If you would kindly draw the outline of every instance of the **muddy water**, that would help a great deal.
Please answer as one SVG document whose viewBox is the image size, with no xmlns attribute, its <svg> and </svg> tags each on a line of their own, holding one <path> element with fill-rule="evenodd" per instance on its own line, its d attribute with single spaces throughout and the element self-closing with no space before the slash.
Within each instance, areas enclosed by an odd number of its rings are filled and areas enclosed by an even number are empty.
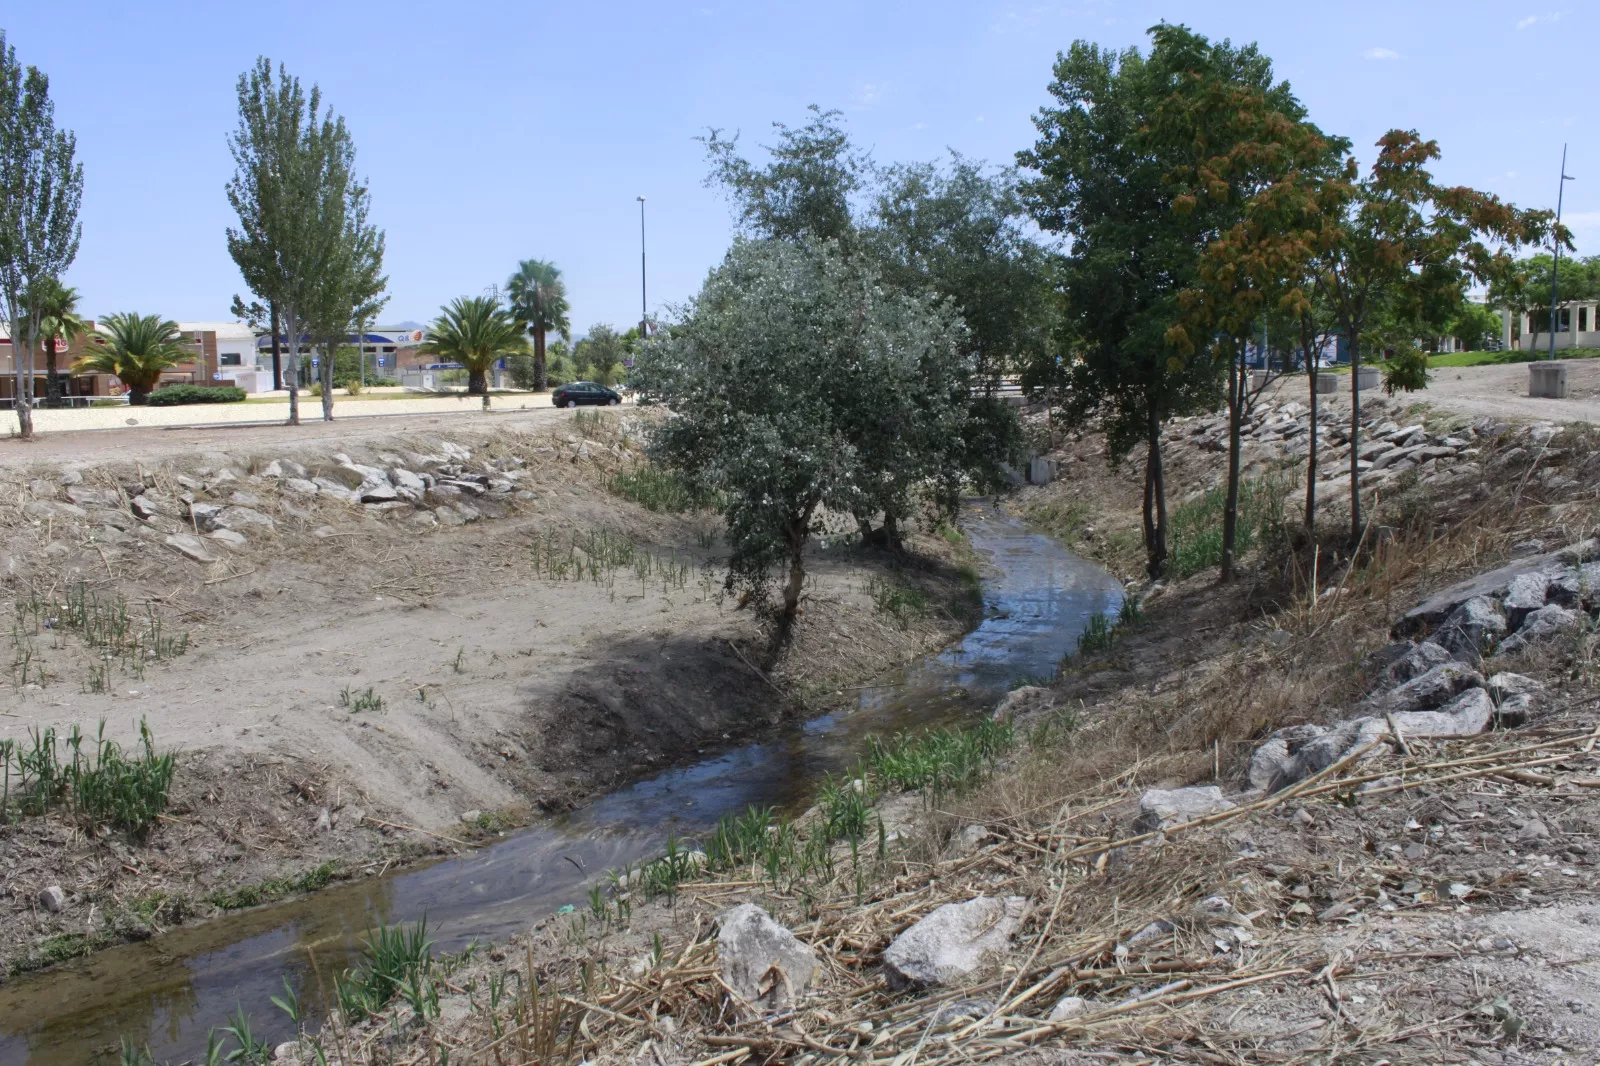
<svg viewBox="0 0 1600 1066">
<path fill-rule="evenodd" d="M 563 819 L 519 832 L 471 854 L 389 876 L 340 885 L 297 901 L 240 913 L 111 949 L 57 970 L 0 984 L 0 1066 L 78 1066 L 127 1037 L 150 1048 L 158 1060 L 187 1060 L 203 1051 L 208 1030 L 242 1007 L 274 1042 L 290 1036 L 289 1022 L 269 1000 L 288 981 L 308 1004 L 320 1001 L 309 959 L 313 954 L 324 974 L 350 963 L 360 935 L 371 925 L 426 918 L 440 949 L 505 938 L 566 903 L 577 903 L 603 871 L 658 854 L 666 833 L 690 836 L 751 804 L 793 809 L 803 806 L 823 775 L 849 766 L 872 735 L 949 722 L 984 711 L 1018 680 L 1050 675 L 1092 615 L 1118 609 L 1121 590 L 1115 578 L 986 506 L 969 505 L 962 524 L 985 561 L 985 619 L 959 643 L 915 662 L 887 682 L 864 689 L 855 709 L 802 722 L 770 742 L 755 744 L 621 788 Z"/>
</svg>

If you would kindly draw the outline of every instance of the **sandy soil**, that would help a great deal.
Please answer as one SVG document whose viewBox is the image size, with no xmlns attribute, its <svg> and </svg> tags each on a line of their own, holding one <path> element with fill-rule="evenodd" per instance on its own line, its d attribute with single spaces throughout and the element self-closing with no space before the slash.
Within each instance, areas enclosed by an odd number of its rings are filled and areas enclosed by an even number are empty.
<svg viewBox="0 0 1600 1066">
<path fill-rule="evenodd" d="M 1558 423 L 1584 422 L 1600 423 L 1600 359 L 1565 360 L 1568 369 L 1569 397 L 1559 400 L 1528 397 L 1528 364 L 1513 364 L 1458 368 L 1439 368 L 1431 371 L 1429 388 L 1411 395 L 1400 394 L 1399 399 L 1412 400 L 1474 419 L 1485 416 L 1508 421 L 1546 420 Z M 1283 379 L 1267 389 L 1266 396 L 1305 401 L 1306 380 L 1301 376 Z M 1348 413 L 1348 377 L 1341 380 L 1341 392 L 1333 397 L 1332 403 Z"/>
<path fill-rule="evenodd" d="M 263 424 L 283 423 L 288 417 L 287 398 L 280 403 L 245 403 L 190 405 L 172 407 L 128 406 L 34 410 L 35 432 L 41 435 L 136 428 Z M 424 414 L 451 414 L 480 408 L 481 402 L 477 397 L 410 394 L 388 399 L 334 399 L 335 419 L 358 417 L 400 417 Z M 549 393 L 496 396 L 492 404 L 503 412 L 550 408 Z M 300 413 L 304 421 L 321 420 L 320 398 L 302 395 Z M 15 433 L 15 415 L 0 411 L 0 427 Z"/>
<path fill-rule="evenodd" d="M 345 874 L 372 860 L 405 857 L 572 804 L 598 790 L 759 733 L 803 705 L 819 710 L 838 687 L 868 679 L 959 632 L 968 585 L 949 565 L 952 549 L 941 537 L 917 537 L 924 563 L 906 572 L 950 608 L 906 624 L 876 611 L 866 583 L 889 562 L 873 553 L 818 552 L 802 617 L 790 644 L 774 653 L 754 613 L 722 594 L 715 516 L 657 514 L 608 493 L 606 477 L 638 460 L 638 416 L 607 413 L 600 428 L 562 411 L 447 423 L 450 446 L 473 454 L 459 465 L 520 471 L 517 492 L 475 498 L 481 518 L 457 525 L 419 524 L 421 509 L 383 510 L 289 492 L 282 481 L 256 476 L 270 456 L 335 474 L 330 449 L 386 466 L 445 449 L 437 424 L 340 423 L 337 446 L 315 425 L 294 433 L 233 430 L 195 445 L 157 437 L 145 456 L 121 433 L 114 463 L 84 464 L 80 438 L 46 437 L 24 469 L 0 467 L 0 630 L 11 635 L 0 691 L 0 738 L 26 743 L 35 729 L 106 726 L 107 735 L 127 744 L 145 720 L 161 748 L 182 751 L 171 816 L 142 848 L 116 838 L 86 838 L 65 819 L 26 819 L 15 832 L 0 829 L 0 914 L 11 913 L 0 954 L 52 931 L 63 921 L 37 911 L 34 895 L 47 884 L 62 884 L 77 915 L 162 892 L 183 901 L 178 916 L 200 910 L 207 894 L 340 861 Z M 276 524 L 251 528 L 237 549 L 206 540 L 217 561 L 199 564 L 167 546 L 162 535 L 180 523 L 131 515 L 126 488 L 142 477 L 151 495 L 244 503 Z M 60 606 L 80 591 L 187 639 L 187 651 L 142 664 L 103 659 Z M 63 487 L 58 460 L 69 455 L 82 483 Z M 553 573 L 552 557 L 588 572 Z"/>
</svg>

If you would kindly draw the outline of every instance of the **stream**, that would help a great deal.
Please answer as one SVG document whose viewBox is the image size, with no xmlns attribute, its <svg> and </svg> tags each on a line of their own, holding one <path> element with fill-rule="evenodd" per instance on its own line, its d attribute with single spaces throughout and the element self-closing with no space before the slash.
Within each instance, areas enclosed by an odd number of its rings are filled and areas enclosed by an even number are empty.
<svg viewBox="0 0 1600 1066">
<path fill-rule="evenodd" d="M 863 690 L 854 708 L 793 724 L 774 738 L 654 776 L 603 796 L 568 816 L 528 827 L 471 853 L 379 877 L 343 883 L 290 902 L 243 911 L 107 950 L 38 975 L 19 977 L 0 985 L 0 1066 L 82 1066 L 126 1036 L 164 1062 L 202 1057 L 208 1032 L 242 1008 L 273 1044 L 292 1037 L 292 1025 L 270 1001 L 288 981 L 308 1004 L 320 1001 L 306 950 L 312 948 L 325 975 L 355 962 L 362 934 L 372 925 L 426 919 L 438 950 L 456 950 L 473 940 L 502 941 L 565 904 L 582 904 L 586 891 L 606 870 L 659 855 L 668 833 L 691 837 L 752 804 L 799 812 L 826 773 L 839 773 L 863 753 L 872 736 L 955 722 L 985 712 L 1016 682 L 1052 676 L 1091 616 L 1119 609 L 1122 587 L 1113 576 L 986 504 L 968 503 L 961 524 L 984 561 L 984 620 L 960 641 Z"/>
</svg>

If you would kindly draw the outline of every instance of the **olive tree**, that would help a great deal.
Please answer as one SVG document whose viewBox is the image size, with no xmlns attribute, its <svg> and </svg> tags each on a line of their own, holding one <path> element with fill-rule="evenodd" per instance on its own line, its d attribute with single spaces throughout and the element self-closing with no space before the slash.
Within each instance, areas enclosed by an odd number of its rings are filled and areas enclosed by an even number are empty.
<svg viewBox="0 0 1600 1066">
<path fill-rule="evenodd" d="M 672 326 L 644 347 L 631 378 L 644 402 L 669 404 L 675 416 L 657 430 L 650 446 L 655 459 L 717 492 L 731 545 L 728 584 L 763 598 L 775 570 L 786 570 L 779 616 L 786 625 L 796 614 L 805 577 L 804 550 L 825 509 L 852 515 L 874 506 L 895 514 L 920 485 L 950 485 L 974 464 L 972 452 L 988 425 L 973 414 L 960 322 L 948 305 L 882 283 L 876 270 L 832 241 L 740 239 Z"/>
</svg>

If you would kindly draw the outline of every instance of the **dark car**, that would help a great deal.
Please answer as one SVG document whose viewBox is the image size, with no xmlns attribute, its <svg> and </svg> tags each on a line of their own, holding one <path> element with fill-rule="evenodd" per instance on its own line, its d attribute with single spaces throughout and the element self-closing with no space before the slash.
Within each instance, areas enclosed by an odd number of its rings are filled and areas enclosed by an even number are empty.
<svg viewBox="0 0 1600 1066">
<path fill-rule="evenodd" d="M 587 404 L 592 405 L 616 405 L 621 403 L 622 396 L 615 390 L 593 382 L 578 381 L 565 384 L 555 389 L 552 395 L 553 404 L 557 407 L 570 407 Z"/>
</svg>

